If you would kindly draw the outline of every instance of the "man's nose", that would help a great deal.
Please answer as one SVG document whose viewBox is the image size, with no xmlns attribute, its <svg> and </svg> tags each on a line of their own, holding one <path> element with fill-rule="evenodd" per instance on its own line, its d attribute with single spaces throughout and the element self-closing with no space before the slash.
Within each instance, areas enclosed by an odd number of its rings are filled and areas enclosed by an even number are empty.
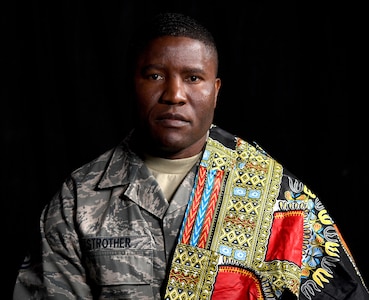
<svg viewBox="0 0 369 300">
<path fill-rule="evenodd" d="M 166 104 L 175 105 L 179 104 L 182 105 L 186 102 L 185 84 L 181 78 L 177 77 L 170 77 L 172 78 L 168 78 L 165 85 L 165 89 L 162 96 L 162 102 Z"/>
</svg>

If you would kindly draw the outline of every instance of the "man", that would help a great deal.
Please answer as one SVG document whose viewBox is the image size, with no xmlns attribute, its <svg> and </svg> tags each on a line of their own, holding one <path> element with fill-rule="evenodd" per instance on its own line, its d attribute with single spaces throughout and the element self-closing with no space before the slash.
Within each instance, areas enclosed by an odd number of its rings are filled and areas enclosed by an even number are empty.
<svg viewBox="0 0 369 300">
<path fill-rule="evenodd" d="M 20 270 L 14 291 L 14 299 L 298 299 L 369 299 L 369 295 L 361 276 L 337 228 L 319 199 L 308 187 L 260 148 L 219 128 L 212 123 L 221 81 L 217 76 L 218 54 L 212 35 L 194 20 L 184 15 L 168 13 L 159 15 L 137 35 L 132 48 L 132 71 L 134 98 L 136 104 L 137 124 L 121 144 L 73 172 L 44 210 L 41 217 L 41 263 Z"/>
</svg>

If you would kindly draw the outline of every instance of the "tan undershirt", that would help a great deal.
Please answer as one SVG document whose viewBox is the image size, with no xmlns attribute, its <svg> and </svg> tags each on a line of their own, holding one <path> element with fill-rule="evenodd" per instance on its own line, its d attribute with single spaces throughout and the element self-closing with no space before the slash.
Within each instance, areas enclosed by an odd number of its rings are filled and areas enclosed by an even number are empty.
<svg viewBox="0 0 369 300">
<path fill-rule="evenodd" d="M 180 183 L 189 171 L 194 165 L 201 155 L 201 153 L 196 155 L 188 158 L 176 159 L 167 159 L 155 157 L 146 154 L 144 155 L 145 163 L 156 179 L 164 194 L 164 195 L 168 202 L 170 201 L 175 191 Z"/>
</svg>

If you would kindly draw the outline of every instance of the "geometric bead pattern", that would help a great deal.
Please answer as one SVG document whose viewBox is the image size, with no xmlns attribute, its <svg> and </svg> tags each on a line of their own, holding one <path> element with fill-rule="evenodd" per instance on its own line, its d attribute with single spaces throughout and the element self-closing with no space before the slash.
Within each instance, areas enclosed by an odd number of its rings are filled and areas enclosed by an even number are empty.
<svg viewBox="0 0 369 300">
<path fill-rule="evenodd" d="M 207 229 L 206 242 L 202 241 L 202 249 L 195 244 L 188 242 L 190 233 L 194 242 L 194 234 L 200 234 L 199 228 L 193 229 L 195 216 L 193 211 L 186 213 L 183 225 L 186 229 L 176 248 L 166 291 L 165 299 L 210 299 L 217 272 L 220 255 L 242 266 L 247 267 L 263 274 L 263 279 L 272 282 L 277 289 L 281 278 L 280 265 L 265 263 L 265 257 L 270 230 L 273 219 L 273 208 L 278 196 L 283 170 L 282 166 L 268 156 L 264 152 L 240 139 L 236 139 L 236 149 L 230 149 L 209 137 L 200 165 L 201 173 L 205 170 L 205 174 L 196 179 L 193 189 L 202 193 L 209 192 L 213 183 L 214 174 L 221 174 L 221 182 L 211 217 L 210 225 Z M 295 282 L 298 272 L 298 268 L 292 269 L 288 262 L 282 262 L 284 271 L 291 269 L 292 274 L 286 274 L 282 276 L 288 276 L 291 282 Z M 200 201 L 208 201 L 209 197 L 202 197 Z M 200 202 L 197 206 L 201 214 L 202 207 Z M 199 194 L 196 199 L 200 198 Z"/>
</svg>

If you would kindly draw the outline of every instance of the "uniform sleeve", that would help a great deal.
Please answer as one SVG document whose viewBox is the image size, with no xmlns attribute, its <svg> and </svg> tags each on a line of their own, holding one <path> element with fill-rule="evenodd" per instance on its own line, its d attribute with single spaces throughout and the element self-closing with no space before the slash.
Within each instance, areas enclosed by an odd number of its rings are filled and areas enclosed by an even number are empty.
<svg viewBox="0 0 369 300">
<path fill-rule="evenodd" d="M 75 203 L 72 181 L 68 181 L 63 184 L 61 189 L 52 200 L 44 209 L 41 216 L 40 223 L 41 240 L 40 247 L 40 262 L 35 261 L 27 268 L 21 269 L 18 275 L 13 295 L 13 300 L 40 299 L 92 299 L 91 291 L 86 281 L 86 275 L 81 260 L 82 256 L 74 221 L 75 209 L 74 211 Z"/>
</svg>

